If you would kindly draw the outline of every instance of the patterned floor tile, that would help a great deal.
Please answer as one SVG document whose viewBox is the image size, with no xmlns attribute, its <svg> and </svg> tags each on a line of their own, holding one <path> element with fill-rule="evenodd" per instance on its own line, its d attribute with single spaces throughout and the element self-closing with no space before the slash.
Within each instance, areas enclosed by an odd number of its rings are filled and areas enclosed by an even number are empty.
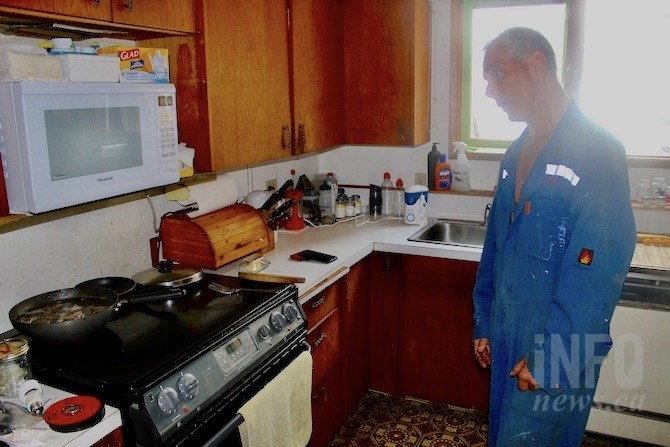
<svg viewBox="0 0 670 447">
<path fill-rule="evenodd" d="M 488 428 L 486 415 L 480 412 L 414 398 L 393 396 L 370 390 L 361 400 L 351 416 L 329 444 L 329 447 L 487 447 Z M 635 447 L 645 445 L 623 440 L 615 440 L 595 435 L 587 435 L 584 440 L 583 447 Z"/>
</svg>

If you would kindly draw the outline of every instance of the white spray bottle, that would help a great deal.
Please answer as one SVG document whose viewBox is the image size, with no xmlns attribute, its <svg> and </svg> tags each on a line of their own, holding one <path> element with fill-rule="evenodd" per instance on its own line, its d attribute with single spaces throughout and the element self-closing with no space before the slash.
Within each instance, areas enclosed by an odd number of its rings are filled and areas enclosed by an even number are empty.
<svg viewBox="0 0 670 447">
<path fill-rule="evenodd" d="M 462 191 L 466 192 L 471 190 L 469 177 L 470 169 L 470 164 L 465 154 L 466 144 L 460 141 L 455 141 L 453 144 L 455 150 L 457 154 L 457 159 L 451 162 L 452 176 L 451 189 L 454 191 Z"/>
</svg>

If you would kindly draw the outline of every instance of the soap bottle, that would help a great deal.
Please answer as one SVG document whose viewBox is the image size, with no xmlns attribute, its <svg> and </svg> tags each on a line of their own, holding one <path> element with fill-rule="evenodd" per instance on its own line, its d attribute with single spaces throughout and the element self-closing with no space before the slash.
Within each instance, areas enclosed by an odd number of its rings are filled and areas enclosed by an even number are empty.
<svg viewBox="0 0 670 447">
<path fill-rule="evenodd" d="M 382 215 L 387 216 L 393 215 L 395 211 L 394 206 L 395 193 L 393 184 L 390 179 L 390 173 L 385 172 L 383 177 L 384 179 L 380 186 L 381 186 L 381 200 L 382 198 L 381 211 Z"/>
<path fill-rule="evenodd" d="M 457 159 L 452 162 L 452 180 L 451 189 L 455 191 L 462 191 L 466 192 L 471 190 L 469 177 L 470 167 L 469 162 L 465 154 L 466 144 L 457 140 L 453 145 L 457 154 Z"/>
<path fill-rule="evenodd" d="M 429 190 L 435 190 L 435 182 L 434 178 L 435 168 L 436 165 L 439 161 L 440 157 L 440 153 L 437 149 L 437 143 L 433 143 L 431 151 L 428 154 L 428 169 L 427 173 Z"/>
<path fill-rule="evenodd" d="M 435 165 L 434 178 L 435 190 L 449 190 L 452 182 L 452 169 L 450 163 L 446 161 L 446 154 L 440 154 L 440 158 L 439 162 Z"/>
</svg>

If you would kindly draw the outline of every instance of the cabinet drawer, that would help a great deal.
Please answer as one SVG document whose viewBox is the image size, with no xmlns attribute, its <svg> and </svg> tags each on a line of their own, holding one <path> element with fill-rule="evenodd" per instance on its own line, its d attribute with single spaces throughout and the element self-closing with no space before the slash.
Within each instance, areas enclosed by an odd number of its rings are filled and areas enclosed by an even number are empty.
<svg viewBox="0 0 670 447">
<path fill-rule="evenodd" d="M 314 328 L 307 336 L 307 341 L 311 347 L 312 351 L 313 365 L 313 384 L 319 384 L 324 378 L 339 362 L 341 349 L 340 332 L 340 319 L 338 310 L 334 310 L 323 322 Z"/>
<path fill-rule="evenodd" d="M 315 296 L 302 305 L 307 317 L 308 327 L 308 331 L 312 331 L 316 326 L 338 306 L 338 290 L 336 285 L 332 285 L 323 291 Z"/>
</svg>

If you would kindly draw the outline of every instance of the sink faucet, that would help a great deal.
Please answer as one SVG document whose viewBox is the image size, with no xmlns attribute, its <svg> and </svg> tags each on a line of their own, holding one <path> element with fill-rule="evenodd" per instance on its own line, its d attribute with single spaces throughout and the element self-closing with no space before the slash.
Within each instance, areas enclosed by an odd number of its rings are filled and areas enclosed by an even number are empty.
<svg viewBox="0 0 670 447">
<path fill-rule="evenodd" d="M 487 225 L 491 209 L 491 203 L 489 203 L 485 206 L 484 217 L 483 221 L 481 224 L 482 226 L 486 226 Z"/>
</svg>

